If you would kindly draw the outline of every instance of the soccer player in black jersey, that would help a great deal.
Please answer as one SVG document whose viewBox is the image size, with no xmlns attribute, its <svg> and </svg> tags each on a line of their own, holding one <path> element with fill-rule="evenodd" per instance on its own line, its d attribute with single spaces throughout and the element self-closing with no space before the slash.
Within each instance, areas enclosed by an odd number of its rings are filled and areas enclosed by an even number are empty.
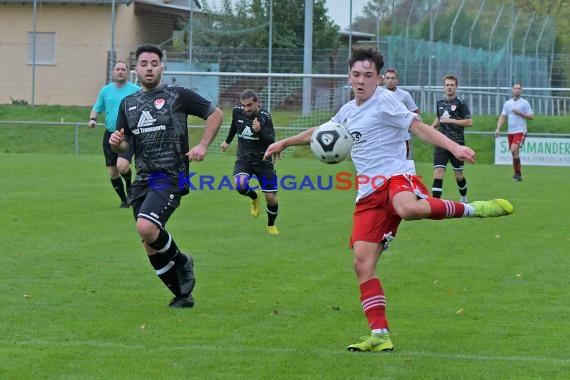
<svg viewBox="0 0 570 380">
<path fill-rule="evenodd" d="M 259 195 L 250 187 L 249 182 L 254 175 L 257 179 L 261 189 L 265 196 L 267 206 L 266 210 L 268 218 L 267 227 L 268 234 L 279 235 L 275 222 L 278 214 L 278 206 L 277 193 L 278 189 L 276 173 L 272 161 L 262 159 L 267 147 L 275 141 L 275 133 L 271 117 L 267 111 L 261 108 L 261 103 L 256 93 L 250 89 L 245 89 L 240 96 L 240 104 L 233 108 L 231 127 L 225 140 L 220 146 L 221 150 L 225 151 L 237 133 L 238 137 L 237 156 L 233 171 L 235 188 L 242 195 L 249 197 L 251 201 L 250 213 L 254 217 L 260 216 Z"/>
<path fill-rule="evenodd" d="M 193 91 L 182 87 L 163 85 L 161 79 L 163 70 L 162 51 L 154 45 L 143 45 L 136 50 L 136 73 L 142 90 L 123 99 L 119 111 L 116 131 L 110 137 L 109 142 L 113 150 L 120 152 L 128 149 L 127 136 L 132 136 L 135 154 L 136 175 L 132 187 L 131 205 L 136 222 L 136 227 L 151 264 L 158 276 L 174 295 L 169 307 L 194 307 L 194 300 L 191 293 L 195 283 L 192 257 L 181 252 L 172 237 L 165 229 L 166 223 L 179 204 L 182 196 L 188 193 L 188 185 L 185 181 L 189 172 L 189 161 L 202 161 L 205 157 L 208 147 L 217 134 L 223 119 L 223 112 L 212 103 Z M 206 120 L 204 131 L 199 144 L 190 149 L 188 138 L 187 119 L 188 115 L 198 116 Z"/>
<path fill-rule="evenodd" d="M 456 96 L 456 92 L 458 84 L 458 79 L 452 75 L 448 75 L 444 77 L 444 85 L 445 97 L 437 101 L 436 110 L 436 116 L 434 121 L 432 127 L 436 128 L 446 136 L 455 142 L 461 145 L 465 145 L 464 132 L 464 128 L 472 126 L 471 112 L 466 104 L 461 99 Z M 460 201 L 463 203 L 468 203 L 467 192 L 467 182 L 463 173 L 464 167 L 464 162 L 458 159 L 448 151 L 439 147 L 435 147 L 433 155 L 434 177 L 432 188 L 432 196 L 440 199 L 443 191 L 443 180 L 448 161 L 451 162 L 460 195 Z"/>
</svg>

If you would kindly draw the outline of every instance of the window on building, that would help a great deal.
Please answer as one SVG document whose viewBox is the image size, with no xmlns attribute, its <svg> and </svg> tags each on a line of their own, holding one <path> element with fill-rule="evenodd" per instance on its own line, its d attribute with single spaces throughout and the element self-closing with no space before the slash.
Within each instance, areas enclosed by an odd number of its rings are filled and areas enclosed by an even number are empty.
<svg viewBox="0 0 570 380">
<path fill-rule="evenodd" d="M 55 65 L 56 61 L 56 53 L 55 49 L 56 45 L 56 34 L 53 32 L 35 32 L 35 64 L 44 65 Z M 28 64 L 34 64 L 34 32 L 28 32 Z"/>
</svg>

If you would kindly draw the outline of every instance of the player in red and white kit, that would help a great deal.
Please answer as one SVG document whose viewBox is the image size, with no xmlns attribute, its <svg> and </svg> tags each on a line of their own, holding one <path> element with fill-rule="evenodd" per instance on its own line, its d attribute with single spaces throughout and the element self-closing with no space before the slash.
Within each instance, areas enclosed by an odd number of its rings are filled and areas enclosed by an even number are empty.
<svg viewBox="0 0 570 380">
<path fill-rule="evenodd" d="M 350 244 L 354 252 L 354 267 L 360 286 L 360 300 L 371 331 L 362 341 L 348 346 L 349 351 L 361 351 L 379 352 L 393 350 L 393 344 L 390 338 L 386 316 L 386 301 L 380 280 L 376 274 L 376 268 L 381 252 L 396 235 L 400 220 L 438 219 L 471 217 L 495 217 L 512 214 L 515 208 L 503 198 L 466 204 L 430 197 L 428 190 L 416 175 L 414 162 L 406 158 L 406 141 L 409 131 L 427 142 L 451 151 L 458 159 L 473 163 L 476 155 L 471 148 L 457 144 L 438 131 L 423 123 L 418 115 L 408 110 L 391 91 L 378 87 L 381 80 L 380 71 L 384 64 L 382 55 L 373 48 L 357 47 L 353 51 L 348 63 L 350 68 L 349 78 L 355 98 L 344 105 L 332 119 L 348 128 L 354 140 L 352 159 L 360 179 L 353 220 L 353 226 Z M 305 131 L 269 145 L 264 158 L 276 158 L 282 150 L 289 146 L 309 144 L 314 127 Z M 365 178 L 372 179 L 366 184 Z"/>
</svg>

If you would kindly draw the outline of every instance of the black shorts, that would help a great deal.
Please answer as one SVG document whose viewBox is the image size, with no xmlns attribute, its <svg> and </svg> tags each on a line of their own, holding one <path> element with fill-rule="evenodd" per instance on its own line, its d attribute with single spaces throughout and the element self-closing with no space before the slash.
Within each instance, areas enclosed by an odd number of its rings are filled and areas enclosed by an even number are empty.
<svg viewBox="0 0 570 380">
<path fill-rule="evenodd" d="M 134 148 L 133 143 L 132 136 L 127 136 L 126 138 L 129 143 L 129 148 L 126 152 L 118 153 L 113 152 L 109 143 L 109 139 L 112 133 L 106 129 L 103 137 L 102 144 L 106 165 L 107 167 L 112 166 L 116 166 L 118 157 L 120 157 L 128 161 L 131 163 L 134 152 Z"/>
<path fill-rule="evenodd" d="M 449 161 L 451 164 L 453 169 L 457 171 L 462 171 L 464 167 L 464 161 L 459 160 L 452 154 L 448 151 L 444 149 L 439 147 L 435 147 L 433 155 L 433 168 L 443 168 L 445 169 Z"/>
<path fill-rule="evenodd" d="M 172 187 L 162 190 L 156 190 L 144 185 L 133 184 L 132 188 L 131 205 L 135 221 L 139 218 L 143 218 L 150 221 L 159 227 L 164 229 L 168 220 L 178 206 L 179 207 L 182 194 L 176 187 Z"/>
<path fill-rule="evenodd" d="M 239 175 L 245 175 L 257 179 L 260 187 L 263 192 L 278 192 L 278 179 L 272 162 L 268 160 L 249 162 L 245 160 L 238 159 L 235 163 L 233 172 L 234 178 Z M 249 187 L 253 187 L 251 183 Z"/>
</svg>

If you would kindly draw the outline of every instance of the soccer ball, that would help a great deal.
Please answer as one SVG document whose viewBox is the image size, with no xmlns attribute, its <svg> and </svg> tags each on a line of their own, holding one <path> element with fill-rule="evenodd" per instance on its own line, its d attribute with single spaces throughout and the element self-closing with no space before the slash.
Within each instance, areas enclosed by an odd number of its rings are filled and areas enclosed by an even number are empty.
<svg viewBox="0 0 570 380">
<path fill-rule="evenodd" d="M 353 141 L 351 134 L 346 127 L 335 122 L 329 121 L 317 127 L 312 134 L 310 141 L 310 146 L 311 150 L 317 159 L 328 164 L 333 164 L 341 162 L 348 157 L 352 149 Z"/>
</svg>

